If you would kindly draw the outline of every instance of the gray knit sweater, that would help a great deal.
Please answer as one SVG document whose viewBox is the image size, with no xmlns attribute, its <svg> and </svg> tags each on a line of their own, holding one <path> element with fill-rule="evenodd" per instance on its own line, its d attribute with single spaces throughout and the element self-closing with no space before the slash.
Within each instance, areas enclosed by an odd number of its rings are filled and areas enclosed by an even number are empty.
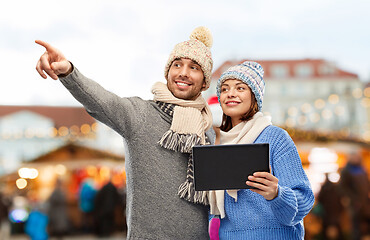
<svg viewBox="0 0 370 240">
<path fill-rule="evenodd" d="M 185 181 L 188 159 L 189 155 L 164 149 L 157 143 L 165 132 L 170 129 L 171 118 L 159 109 L 156 103 L 136 97 L 128 98 L 122 98 L 104 89 L 98 84 L 82 75 L 75 67 L 73 72 L 65 77 L 61 77 L 60 81 L 85 108 L 90 115 L 118 132 L 124 139 L 126 157 L 127 191 L 127 222 L 128 228 L 127 239 L 208 239 L 208 208 L 200 205 L 196 205 L 179 198 L 177 194 L 179 185 Z M 214 141 L 214 132 L 209 130 L 207 134 L 213 144 Z"/>
</svg>

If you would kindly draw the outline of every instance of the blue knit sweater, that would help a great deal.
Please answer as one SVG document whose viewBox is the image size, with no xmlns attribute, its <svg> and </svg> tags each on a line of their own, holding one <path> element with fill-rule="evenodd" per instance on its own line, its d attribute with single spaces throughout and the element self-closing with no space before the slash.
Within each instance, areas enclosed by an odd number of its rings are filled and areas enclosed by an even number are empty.
<svg viewBox="0 0 370 240">
<path fill-rule="evenodd" d="M 221 239 L 262 240 L 267 239 L 276 240 L 280 240 L 304 239 L 304 235 L 303 218 L 308 214 L 312 207 L 314 202 L 314 196 L 308 179 L 302 167 L 301 161 L 294 143 L 286 131 L 276 126 L 270 126 L 263 130 L 254 143 L 269 143 L 270 147 L 270 164 L 273 175 L 279 179 L 279 187 L 278 196 L 272 200 L 265 200 L 262 196 L 247 189 L 238 191 L 238 202 L 225 193 L 225 207 L 226 217 L 221 220 L 221 224 L 219 232 Z"/>
</svg>

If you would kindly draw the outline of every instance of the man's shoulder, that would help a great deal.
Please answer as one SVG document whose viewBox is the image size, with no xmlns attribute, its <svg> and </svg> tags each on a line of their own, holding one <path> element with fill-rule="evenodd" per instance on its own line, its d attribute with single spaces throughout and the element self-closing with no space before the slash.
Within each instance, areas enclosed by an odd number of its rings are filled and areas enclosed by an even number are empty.
<svg viewBox="0 0 370 240">
<path fill-rule="evenodd" d="M 134 96 L 130 97 L 124 97 L 121 99 L 125 99 L 129 102 L 134 106 L 135 106 L 139 109 L 143 109 L 141 108 L 146 107 L 152 106 L 153 101 L 151 100 L 147 100 L 140 98 L 142 97 L 137 96 Z"/>
<path fill-rule="evenodd" d="M 147 104 L 154 101 L 150 100 L 146 100 L 141 98 L 142 97 L 137 96 L 133 96 L 131 97 L 124 97 L 127 99 L 131 101 L 141 102 L 142 103 Z"/>
</svg>

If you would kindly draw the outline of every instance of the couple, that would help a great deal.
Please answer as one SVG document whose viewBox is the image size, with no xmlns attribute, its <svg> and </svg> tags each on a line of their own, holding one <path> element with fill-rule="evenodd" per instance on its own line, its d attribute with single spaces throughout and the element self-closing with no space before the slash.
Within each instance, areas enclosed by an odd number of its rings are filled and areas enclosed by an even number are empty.
<svg viewBox="0 0 370 240">
<path fill-rule="evenodd" d="M 249 177 L 246 184 L 257 188 L 252 190 L 202 192 L 194 190 L 191 152 L 194 145 L 214 144 L 215 140 L 210 109 L 200 93 L 210 86 L 213 62 L 211 54 L 212 36 L 207 28 L 199 27 L 192 32 L 190 39 L 176 45 L 170 55 L 164 71 L 167 84 L 156 82 L 151 90 L 155 97 L 149 101 L 136 97 L 122 98 L 104 89 L 98 84 L 82 75 L 74 65 L 68 61 L 60 51 L 47 43 L 37 40 L 46 50 L 37 63 L 36 69 L 43 78 L 59 79 L 77 100 L 82 103 L 88 113 L 116 131 L 123 137 L 126 151 L 127 197 L 127 220 L 128 228 L 127 239 L 205 239 L 218 238 L 218 232 L 221 239 L 304 239 L 303 219 L 311 209 L 314 199 L 309 182 L 302 168 L 301 162 L 294 143 L 285 131 L 272 125 L 270 119 L 260 112 L 264 92 L 263 69 L 258 63 L 248 62 L 232 67 L 223 73 L 217 84 L 217 94 L 224 113 L 221 129 L 221 143 L 270 143 L 270 173 L 259 172 Z M 213 220 L 220 220 L 221 224 L 214 229 Z"/>
</svg>

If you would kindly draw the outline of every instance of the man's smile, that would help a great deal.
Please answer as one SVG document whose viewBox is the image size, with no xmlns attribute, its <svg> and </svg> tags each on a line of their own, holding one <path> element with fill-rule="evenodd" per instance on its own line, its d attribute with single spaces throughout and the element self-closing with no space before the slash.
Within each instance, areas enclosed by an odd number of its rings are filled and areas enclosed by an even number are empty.
<svg viewBox="0 0 370 240">
<path fill-rule="evenodd" d="M 180 88 L 183 89 L 187 88 L 192 85 L 191 83 L 184 81 L 180 80 L 176 80 L 178 81 L 175 81 L 176 85 Z"/>
</svg>

